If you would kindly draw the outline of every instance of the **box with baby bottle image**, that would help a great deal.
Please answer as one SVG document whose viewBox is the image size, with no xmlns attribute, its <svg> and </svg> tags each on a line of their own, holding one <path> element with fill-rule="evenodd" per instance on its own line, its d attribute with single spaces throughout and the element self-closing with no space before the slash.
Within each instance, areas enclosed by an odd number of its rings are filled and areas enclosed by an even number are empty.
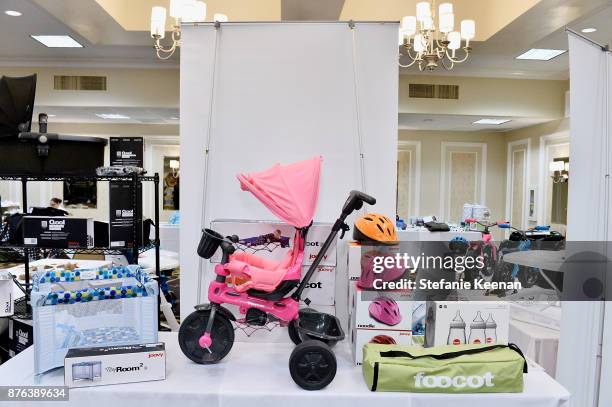
<svg viewBox="0 0 612 407">
<path fill-rule="evenodd" d="M 501 302 L 464 302 L 442 301 L 429 301 L 427 305 L 425 320 L 425 347 L 448 345 L 479 344 L 507 344 L 509 327 L 509 304 Z"/>
</svg>

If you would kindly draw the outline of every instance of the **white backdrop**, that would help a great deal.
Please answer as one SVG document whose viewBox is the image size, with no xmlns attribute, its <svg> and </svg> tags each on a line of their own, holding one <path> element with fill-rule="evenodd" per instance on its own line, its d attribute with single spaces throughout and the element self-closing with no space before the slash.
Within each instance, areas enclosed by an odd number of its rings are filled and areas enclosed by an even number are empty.
<svg viewBox="0 0 612 407">
<path fill-rule="evenodd" d="M 251 195 L 240 190 L 235 173 L 264 170 L 277 162 L 287 163 L 317 155 L 323 155 L 320 196 L 315 221 L 332 221 L 337 217 L 349 190 L 362 189 L 379 199 L 374 210 L 392 216 L 395 211 L 398 98 L 397 23 L 357 23 L 353 31 L 347 23 L 331 23 L 227 23 L 216 30 L 213 25 L 184 26 L 182 31 L 181 72 L 181 316 L 185 317 L 196 303 L 204 300 L 205 285 L 198 301 L 197 288 L 201 265 L 196 250 L 202 227 L 217 218 L 252 219 L 274 219 L 273 215 Z M 359 149 L 361 132 L 365 188 L 362 184 Z"/>
<path fill-rule="evenodd" d="M 610 174 L 610 117 L 612 72 L 610 68 L 610 53 L 570 32 L 569 37 L 570 65 L 570 170 L 568 208 L 568 240 L 579 241 L 610 241 L 611 224 L 610 179 L 606 174 Z M 595 406 L 600 395 L 599 406 L 612 406 L 612 391 L 609 385 L 612 375 L 610 363 L 601 364 L 601 360 L 610 360 L 612 349 L 610 342 L 612 331 L 612 307 L 608 306 L 606 321 L 602 321 L 606 304 L 598 302 L 564 302 L 563 307 L 560 344 L 557 369 L 557 379 L 573 394 L 572 403 L 578 406 Z M 603 354 L 601 333 L 605 326 L 608 338 L 603 340 Z"/>
</svg>

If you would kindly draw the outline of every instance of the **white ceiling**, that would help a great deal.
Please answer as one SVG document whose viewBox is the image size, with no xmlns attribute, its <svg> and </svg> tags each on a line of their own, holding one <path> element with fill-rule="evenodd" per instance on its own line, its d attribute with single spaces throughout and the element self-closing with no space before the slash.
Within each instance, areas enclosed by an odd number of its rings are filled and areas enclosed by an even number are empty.
<svg viewBox="0 0 612 407">
<path fill-rule="evenodd" d="M 473 45 L 472 55 L 466 63 L 457 66 L 451 71 L 446 71 L 442 68 L 432 74 L 439 75 L 519 78 L 532 79 L 568 79 L 568 55 L 564 54 L 549 61 L 521 61 L 514 58 L 531 48 L 567 49 L 567 37 L 565 26 L 578 30 L 587 27 L 597 27 L 599 32 L 587 35 L 604 43 L 612 43 L 612 0 L 542 0 L 538 4 L 487 40 Z M 402 73 L 418 73 L 418 68 L 413 67 L 408 69 L 402 69 Z"/>
<path fill-rule="evenodd" d="M 87 10 L 80 10 L 83 21 L 70 20 L 72 25 L 80 27 L 82 32 L 90 32 L 94 28 L 104 36 L 99 42 L 94 35 L 89 36 L 95 43 L 80 35 L 67 24 L 54 16 L 34 0 L 0 0 L 0 65 L 9 66 L 77 66 L 100 67 L 121 66 L 132 67 L 151 66 L 168 67 L 177 64 L 172 61 L 164 63 L 156 59 L 148 33 L 142 32 L 127 33 L 100 7 L 94 2 L 87 2 Z M 30 35 L 69 35 L 82 44 L 84 48 L 48 48 L 30 38 Z M 66 6 L 70 2 L 77 8 L 79 4 L 66 0 L 44 0 L 45 3 L 55 3 L 58 9 Z M 16 10 L 24 13 L 19 18 L 5 15 L 4 10 Z M 125 45 L 110 45 L 105 42 L 116 44 L 122 43 Z"/>
<path fill-rule="evenodd" d="M 495 131 L 504 132 L 547 122 L 551 119 L 530 118 L 499 116 L 492 117 L 488 116 L 464 115 L 424 114 L 417 114 L 401 113 L 398 119 L 398 129 L 403 130 L 432 131 Z M 472 124 L 476 121 L 483 118 L 502 119 L 510 120 L 510 122 L 499 125 L 478 125 Z"/>
<path fill-rule="evenodd" d="M 69 66 L 130 66 L 177 67 L 178 60 L 162 62 L 155 58 L 148 32 L 142 31 L 125 31 L 96 1 L 82 0 L 0 0 L 0 65 L 16 65 L 20 66 L 38 64 Z M 542 47 L 567 48 L 567 39 L 564 30 L 565 26 L 581 29 L 586 26 L 594 26 L 600 30 L 590 36 L 605 43 L 612 42 L 612 24 L 608 24 L 612 16 L 612 0 L 541 0 L 538 4 L 484 42 L 474 43 L 472 58 L 449 73 L 440 69 L 433 74 L 440 75 L 506 77 L 542 79 L 567 79 L 568 59 L 566 54 L 547 62 L 529 61 L 518 61 L 513 58 L 531 47 Z M 281 9 L 283 19 L 338 18 L 344 0 L 282 0 Z M 32 40 L 30 34 L 69 34 L 84 45 L 83 49 L 48 49 Z M 22 11 L 23 17 L 8 17 L 2 12 L 9 9 Z M 414 68 L 403 72 L 416 72 Z"/>
</svg>

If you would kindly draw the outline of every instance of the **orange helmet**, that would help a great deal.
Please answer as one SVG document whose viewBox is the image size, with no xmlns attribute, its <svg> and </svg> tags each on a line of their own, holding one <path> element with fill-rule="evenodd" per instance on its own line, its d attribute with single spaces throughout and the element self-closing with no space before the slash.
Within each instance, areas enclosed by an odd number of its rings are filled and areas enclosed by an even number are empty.
<svg viewBox="0 0 612 407">
<path fill-rule="evenodd" d="M 353 232 L 353 239 L 360 242 L 367 241 L 385 244 L 396 244 L 398 241 L 395 224 L 386 216 L 374 213 L 368 213 L 356 220 Z"/>
</svg>

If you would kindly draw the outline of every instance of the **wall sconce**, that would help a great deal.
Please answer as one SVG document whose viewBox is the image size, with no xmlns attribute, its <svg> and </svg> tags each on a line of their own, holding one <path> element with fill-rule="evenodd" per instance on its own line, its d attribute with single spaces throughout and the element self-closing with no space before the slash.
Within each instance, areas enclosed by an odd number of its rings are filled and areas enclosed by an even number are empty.
<svg viewBox="0 0 612 407">
<path fill-rule="evenodd" d="M 551 161 L 549 164 L 549 171 L 553 173 L 551 176 L 553 183 L 559 183 L 568 182 L 569 178 L 569 162 L 558 160 L 556 161 Z"/>
<path fill-rule="evenodd" d="M 169 166 L 172 171 L 172 176 L 175 178 L 177 178 L 179 174 L 180 164 L 179 160 L 170 160 L 169 165 Z"/>
</svg>

